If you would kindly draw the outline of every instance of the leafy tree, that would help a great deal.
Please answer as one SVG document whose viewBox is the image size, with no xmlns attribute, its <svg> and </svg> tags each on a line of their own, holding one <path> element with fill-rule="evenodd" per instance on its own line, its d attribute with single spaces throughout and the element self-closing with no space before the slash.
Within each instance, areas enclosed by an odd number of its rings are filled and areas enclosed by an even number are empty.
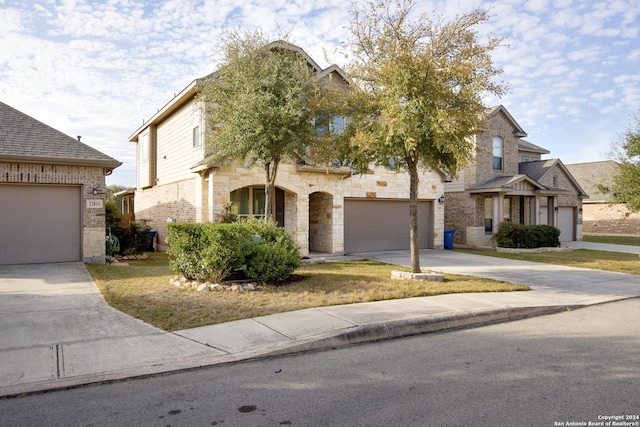
<svg viewBox="0 0 640 427">
<path fill-rule="evenodd" d="M 123 191 L 127 189 L 128 188 L 120 185 L 109 185 L 107 186 L 106 187 L 106 198 L 104 198 L 108 201 L 114 201 L 115 203 L 116 199 L 115 194 L 119 192 Z"/>
<path fill-rule="evenodd" d="M 486 109 L 481 99 L 484 94 L 502 95 L 507 89 L 505 83 L 496 83 L 492 80 L 502 72 L 492 64 L 490 53 L 500 45 L 502 39 L 490 37 L 484 42 L 480 41 L 474 28 L 488 20 L 487 11 L 478 10 L 446 20 L 442 17 L 433 18 L 425 14 L 417 16 L 413 10 L 417 0 L 377 0 L 364 4 L 352 2 L 350 31 L 352 35 L 349 45 L 352 51 L 352 63 L 346 68 L 356 87 L 345 102 L 345 113 L 350 119 L 350 126 L 345 134 L 356 157 L 372 159 L 377 164 L 405 170 L 410 174 L 410 211 L 411 267 L 413 272 L 420 272 L 418 237 L 417 201 L 420 169 L 438 169 L 454 178 L 472 156 L 474 147 L 473 136 L 483 127 Z"/>
<path fill-rule="evenodd" d="M 273 219 L 272 204 L 278 167 L 281 161 L 301 153 L 316 139 L 316 129 L 314 123 L 315 110 L 311 108 L 320 88 L 311 68 L 300 50 L 286 41 L 269 43 L 260 31 L 236 31 L 230 33 L 221 43 L 221 62 L 219 70 L 201 83 L 200 98 L 204 106 L 206 121 L 215 128 L 206 134 L 206 141 L 212 154 L 211 161 L 243 161 L 248 166 L 263 167 L 265 174 L 265 217 Z"/>
<path fill-rule="evenodd" d="M 627 129 L 613 145 L 609 156 L 618 163 L 618 171 L 613 178 L 613 182 L 610 187 L 600 187 L 601 190 L 612 195 L 612 203 L 625 203 L 629 212 L 640 212 L 640 116 L 635 115 Z"/>
</svg>

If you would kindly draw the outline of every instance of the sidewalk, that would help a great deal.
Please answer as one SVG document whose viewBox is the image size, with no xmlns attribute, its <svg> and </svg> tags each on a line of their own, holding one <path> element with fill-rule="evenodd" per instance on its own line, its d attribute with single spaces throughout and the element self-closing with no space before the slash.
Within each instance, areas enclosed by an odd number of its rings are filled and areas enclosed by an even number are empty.
<svg viewBox="0 0 640 427">
<path fill-rule="evenodd" d="M 101 331 L 90 339 L 68 340 L 61 344 L 38 346 L 35 341 L 6 346 L 0 350 L 0 396 L 6 396 L 155 374 L 304 351 L 326 349 L 409 335 L 511 320 L 640 296 L 640 276 L 503 259 L 436 250 L 421 251 L 421 267 L 445 273 L 482 276 L 527 285 L 533 289 L 528 292 L 455 294 L 317 308 L 278 314 L 168 333 L 142 323 L 110 308 L 99 307 L 92 310 L 106 310 L 112 322 L 137 322 L 133 331 L 124 327 Z M 402 265 L 409 265 L 409 251 L 364 253 L 357 256 Z M 21 325 L 20 335 L 29 334 L 28 325 Z"/>
</svg>

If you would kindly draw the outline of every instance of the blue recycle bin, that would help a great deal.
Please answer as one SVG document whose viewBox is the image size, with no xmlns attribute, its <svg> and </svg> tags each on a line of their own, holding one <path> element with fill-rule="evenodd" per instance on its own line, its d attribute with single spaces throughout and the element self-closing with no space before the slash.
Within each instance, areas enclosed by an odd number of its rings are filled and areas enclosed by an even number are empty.
<svg viewBox="0 0 640 427">
<path fill-rule="evenodd" d="M 150 230 L 149 235 L 149 242 L 147 246 L 147 247 L 144 248 L 144 251 L 149 252 L 153 252 L 155 251 L 154 246 L 154 241 L 157 234 L 157 230 Z"/>
<path fill-rule="evenodd" d="M 453 250 L 453 243 L 455 231 L 454 229 L 450 229 L 448 230 L 444 230 L 444 249 L 447 250 Z"/>
</svg>

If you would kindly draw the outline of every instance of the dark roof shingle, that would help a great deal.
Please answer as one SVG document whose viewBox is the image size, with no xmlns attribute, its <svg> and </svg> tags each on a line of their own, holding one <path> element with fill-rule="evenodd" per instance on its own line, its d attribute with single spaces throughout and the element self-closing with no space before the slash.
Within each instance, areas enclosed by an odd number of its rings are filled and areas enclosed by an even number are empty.
<svg viewBox="0 0 640 427">
<path fill-rule="evenodd" d="M 111 157 L 5 104 L 0 101 L 0 160 L 8 161 L 65 164 L 108 167 L 113 169 L 123 164 Z"/>
</svg>

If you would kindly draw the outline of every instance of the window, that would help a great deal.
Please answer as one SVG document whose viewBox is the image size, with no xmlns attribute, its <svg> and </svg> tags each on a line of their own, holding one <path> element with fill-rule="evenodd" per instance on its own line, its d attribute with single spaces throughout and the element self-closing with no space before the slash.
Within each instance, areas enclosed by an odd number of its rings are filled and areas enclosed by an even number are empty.
<svg viewBox="0 0 640 427">
<path fill-rule="evenodd" d="M 503 139 L 499 137 L 493 137 L 493 170 L 503 170 Z"/>
<path fill-rule="evenodd" d="M 146 162 L 148 161 L 149 149 L 149 133 L 144 133 L 140 138 L 140 155 L 142 162 Z"/>
<path fill-rule="evenodd" d="M 484 217 L 485 233 L 492 233 L 493 229 L 493 198 L 484 198 Z"/>
<path fill-rule="evenodd" d="M 488 197 L 484 199 L 484 218 L 485 233 L 493 233 L 493 197 Z M 504 198 L 503 205 L 503 216 L 502 221 L 507 222 L 511 222 L 511 198 Z"/>
<path fill-rule="evenodd" d="M 522 158 L 522 162 L 528 162 L 530 161 L 530 157 L 526 156 L 523 156 Z"/>
<path fill-rule="evenodd" d="M 323 136 L 327 131 L 331 134 L 336 135 L 341 135 L 344 131 L 346 121 L 344 117 L 336 116 L 332 118 L 327 127 L 326 122 L 326 116 L 322 114 L 317 116 L 316 120 L 317 136 Z"/>
<path fill-rule="evenodd" d="M 235 213 L 242 217 L 247 217 L 252 216 L 259 217 L 263 217 L 265 213 L 265 187 L 246 187 L 233 191 L 231 194 L 231 201 L 233 204 L 233 209 Z"/>
<path fill-rule="evenodd" d="M 558 176 L 556 175 L 555 174 L 552 178 L 552 185 L 554 188 L 558 188 Z"/>
<path fill-rule="evenodd" d="M 192 134 L 193 144 L 193 148 L 197 148 L 200 147 L 201 142 L 200 133 L 200 128 L 199 126 L 195 126 L 193 129 Z"/>
</svg>

